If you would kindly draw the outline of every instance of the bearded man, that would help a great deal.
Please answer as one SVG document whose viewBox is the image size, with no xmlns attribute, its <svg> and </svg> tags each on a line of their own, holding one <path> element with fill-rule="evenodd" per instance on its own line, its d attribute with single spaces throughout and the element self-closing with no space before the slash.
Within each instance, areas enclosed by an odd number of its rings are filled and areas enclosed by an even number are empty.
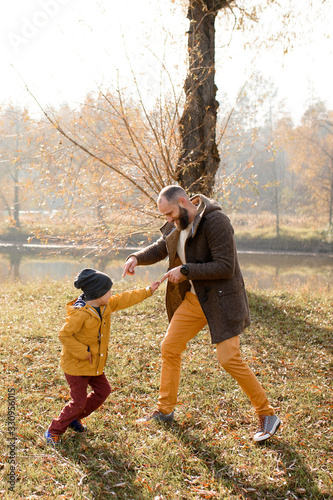
<svg viewBox="0 0 333 500">
<path fill-rule="evenodd" d="M 242 274 L 239 265 L 233 227 L 219 203 L 200 194 L 190 198 L 180 186 L 166 186 L 160 193 L 157 202 L 159 211 L 165 216 L 167 221 L 161 229 L 162 237 L 156 242 L 144 249 L 129 256 L 124 265 L 123 275 L 134 275 L 136 265 L 150 265 L 169 257 L 169 269 L 164 278 L 168 280 L 166 295 L 166 308 L 170 323 L 162 344 L 162 364 L 158 404 L 155 410 L 138 421 L 138 423 L 148 423 L 154 420 L 168 422 L 173 421 L 178 392 L 181 366 L 181 356 L 189 341 L 195 337 L 202 328 L 208 324 L 212 343 L 216 345 L 217 357 L 222 367 L 235 379 L 249 399 L 258 417 L 258 427 L 253 437 L 254 441 L 261 442 L 265 441 L 275 434 L 281 423 L 269 401 L 263 388 L 250 368 L 242 359 L 240 351 L 240 335 L 250 324 L 249 308 Z"/>
</svg>

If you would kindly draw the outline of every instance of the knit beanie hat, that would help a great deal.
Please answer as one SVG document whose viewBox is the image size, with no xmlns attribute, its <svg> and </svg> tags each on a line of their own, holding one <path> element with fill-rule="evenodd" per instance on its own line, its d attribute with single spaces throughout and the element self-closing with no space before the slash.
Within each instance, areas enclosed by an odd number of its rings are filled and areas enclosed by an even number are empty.
<svg viewBox="0 0 333 500">
<path fill-rule="evenodd" d="M 113 283 L 109 276 L 99 271 L 92 269 L 87 268 L 80 271 L 76 277 L 74 281 L 74 286 L 79 289 L 82 289 L 86 300 L 94 300 L 99 298 L 106 294 L 112 287 Z"/>
</svg>

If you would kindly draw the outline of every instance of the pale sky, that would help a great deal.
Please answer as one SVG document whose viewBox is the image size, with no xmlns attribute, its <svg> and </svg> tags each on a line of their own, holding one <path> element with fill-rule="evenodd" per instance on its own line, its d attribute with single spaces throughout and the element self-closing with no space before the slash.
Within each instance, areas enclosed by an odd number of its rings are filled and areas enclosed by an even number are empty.
<svg viewBox="0 0 333 500">
<path fill-rule="evenodd" d="M 87 93 L 95 90 L 101 85 L 105 88 L 117 85 L 118 74 L 122 85 L 134 90 L 129 67 L 130 62 L 144 97 L 148 99 L 160 92 L 160 66 L 157 60 L 163 60 L 177 88 L 181 89 L 186 74 L 186 31 L 189 25 L 183 10 L 170 0 L 123 0 L 119 2 L 112 0 L 13 0 L 9 2 L 1 1 L 3 13 L 0 17 L 1 44 L 0 49 L 1 76 L 0 83 L 0 103 L 9 102 L 28 107 L 32 112 L 36 109 L 31 97 L 25 89 L 22 78 L 42 105 L 58 106 L 65 101 L 74 106 L 82 102 Z M 287 55 L 283 56 L 283 48 L 277 44 L 260 52 L 243 50 L 244 35 L 235 34 L 229 47 L 224 46 L 229 36 L 217 20 L 216 45 L 217 49 L 216 82 L 219 90 L 227 92 L 232 100 L 254 69 L 260 70 L 266 79 L 272 79 L 279 90 L 279 97 L 286 100 L 286 107 L 296 119 L 304 112 L 310 99 L 317 98 L 324 100 L 329 108 L 333 110 L 333 80 L 332 71 L 333 41 L 327 37 L 333 24 L 333 13 L 332 0 L 326 0 L 321 16 L 314 18 L 302 37 L 297 37 Z M 274 30 L 274 19 L 265 22 L 266 30 Z M 320 0 L 313 0 L 311 5 L 320 4 Z"/>
</svg>

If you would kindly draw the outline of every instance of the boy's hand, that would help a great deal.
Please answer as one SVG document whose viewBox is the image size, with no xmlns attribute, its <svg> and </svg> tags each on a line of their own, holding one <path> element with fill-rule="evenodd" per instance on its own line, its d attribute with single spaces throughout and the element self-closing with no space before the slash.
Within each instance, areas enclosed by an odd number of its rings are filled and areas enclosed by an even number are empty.
<svg viewBox="0 0 333 500">
<path fill-rule="evenodd" d="M 154 293 L 156 289 L 160 286 L 161 282 L 162 281 L 157 281 L 153 282 L 150 286 L 151 289 L 153 293 Z"/>
<path fill-rule="evenodd" d="M 89 351 L 86 358 L 84 359 L 89 360 L 90 365 L 92 362 L 92 355 L 90 351 Z"/>
</svg>

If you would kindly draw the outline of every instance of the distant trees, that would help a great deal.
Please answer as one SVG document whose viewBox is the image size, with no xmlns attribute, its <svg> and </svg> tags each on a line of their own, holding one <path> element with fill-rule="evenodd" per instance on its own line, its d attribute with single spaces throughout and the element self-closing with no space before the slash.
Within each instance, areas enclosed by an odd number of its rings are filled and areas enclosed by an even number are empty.
<svg viewBox="0 0 333 500">
<path fill-rule="evenodd" d="M 119 88 L 112 92 L 101 92 L 96 96 L 88 95 L 79 111 L 71 111 L 64 107 L 59 110 L 44 110 L 48 120 L 48 124 L 44 122 L 43 134 L 40 141 L 40 155 L 34 164 L 40 175 L 38 180 L 39 190 L 44 198 L 53 199 L 58 207 L 63 207 L 67 223 L 85 224 L 84 234 L 80 231 L 80 242 L 85 241 L 107 247 L 117 246 L 130 233 L 136 232 L 136 228 L 148 228 L 156 217 L 155 207 L 157 194 L 164 185 L 175 181 L 176 156 L 178 149 L 178 102 L 174 95 L 168 96 L 164 102 L 158 100 L 153 109 L 147 110 L 142 101 L 126 100 Z"/>
<path fill-rule="evenodd" d="M 323 102 L 317 102 L 308 108 L 303 117 L 301 123 L 295 130 L 292 138 L 288 141 L 287 146 L 292 164 L 292 170 L 302 178 L 303 184 L 308 194 L 311 208 L 319 213 L 325 213 L 330 227 L 332 227 L 333 217 L 333 111 L 327 111 Z"/>
<path fill-rule="evenodd" d="M 255 84 L 260 99 L 268 99 L 269 105 L 261 101 L 262 109 L 268 110 L 265 115 L 258 116 L 255 100 L 251 99 L 251 85 L 246 86 L 230 121 L 230 125 L 220 149 L 222 164 L 218 172 L 218 179 L 224 173 L 226 178 L 231 178 L 233 174 L 243 168 L 243 174 L 239 181 L 233 183 L 229 199 L 223 198 L 224 202 L 228 201 L 230 206 L 241 210 L 250 204 L 255 205 L 257 211 L 267 210 L 276 216 L 276 234 L 279 235 L 279 222 L 280 214 L 291 214 L 300 215 L 304 214 L 325 216 L 329 227 L 332 227 L 333 174 L 332 170 L 333 136 L 333 112 L 326 109 L 323 103 L 313 103 L 304 114 L 299 125 L 294 126 L 290 116 L 283 111 L 283 106 L 274 100 L 274 90 L 269 82 L 261 81 L 257 77 Z"/>
<path fill-rule="evenodd" d="M 276 97 L 276 87 L 257 73 L 243 88 L 231 117 L 220 148 L 222 163 L 218 176 L 220 176 L 222 170 L 226 178 L 233 181 L 230 187 L 229 209 L 240 209 L 251 206 L 274 213 L 276 221 L 276 235 L 279 236 L 280 224 L 280 214 L 284 209 L 284 195 L 289 181 L 288 168 L 289 164 L 287 155 L 280 143 L 280 134 L 279 129 L 283 121 L 288 119 L 283 112 L 283 107 Z M 225 197 L 223 193 L 223 200 L 225 205 Z"/>
<path fill-rule="evenodd" d="M 57 110 L 46 110 L 51 120 L 32 120 L 25 111 L 9 107 L 0 113 L 0 121 L 2 129 L 0 175 L 0 208 L 7 213 L 10 225 L 20 228 L 20 209 L 56 210 L 52 224 L 35 233 L 42 238 L 66 238 L 68 242 L 85 244 L 107 249 L 117 247 L 132 234 L 136 244 L 142 239 L 141 233 L 148 235 L 157 228 L 155 205 L 155 196 L 166 182 L 170 183 L 177 179 L 177 160 L 180 147 L 177 127 L 179 102 L 174 98 L 149 110 L 140 103 L 125 99 L 121 91 L 88 96 L 80 109 L 72 110 L 67 105 Z M 234 207 L 247 211 L 254 205 L 256 212 L 269 211 L 275 215 L 278 236 L 280 214 L 326 214 L 328 223 L 332 225 L 332 189 L 333 112 L 327 110 L 322 103 L 313 104 L 307 111 L 299 125 L 295 126 L 280 106 L 273 106 L 271 115 L 258 116 L 250 92 L 245 89 L 232 115 L 221 123 L 223 141 L 217 141 L 222 162 L 215 177 L 216 195 L 229 213 Z M 256 90 L 271 96 L 267 82 L 263 82 L 262 89 L 256 79 Z"/>
<path fill-rule="evenodd" d="M 1 112 L 0 117 L 0 193 L 1 203 L 8 215 L 11 227 L 18 229 L 21 227 L 20 218 L 20 212 L 25 196 L 24 188 L 30 179 L 29 164 L 30 160 L 35 154 L 32 138 L 33 138 L 32 122 L 30 121 L 27 110 L 21 110 L 10 106 Z"/>
</svg>

